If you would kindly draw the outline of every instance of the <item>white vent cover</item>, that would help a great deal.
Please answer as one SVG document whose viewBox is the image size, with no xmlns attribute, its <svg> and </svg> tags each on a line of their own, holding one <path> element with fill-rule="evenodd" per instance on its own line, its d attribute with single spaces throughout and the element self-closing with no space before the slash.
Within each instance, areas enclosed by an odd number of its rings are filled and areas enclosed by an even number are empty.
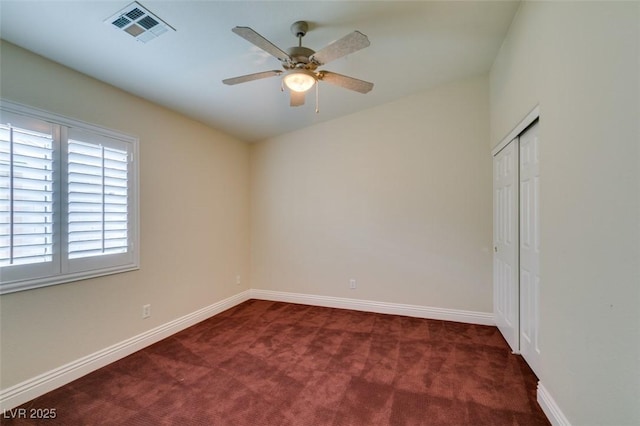
<svg viewBox="0 0 640 426">
<path fill-rule="evenodd" d="M 104 21 L 106 23 L 110 25 L 114 28 L 125 32 L 134 37 L 139 41 L 145 43 L 161 35 L 170 30 L 175 32 L 175 29 L 159 18 L 151 13 L 138 2 L 134 2 L 129 5 Z"/>
</svg>

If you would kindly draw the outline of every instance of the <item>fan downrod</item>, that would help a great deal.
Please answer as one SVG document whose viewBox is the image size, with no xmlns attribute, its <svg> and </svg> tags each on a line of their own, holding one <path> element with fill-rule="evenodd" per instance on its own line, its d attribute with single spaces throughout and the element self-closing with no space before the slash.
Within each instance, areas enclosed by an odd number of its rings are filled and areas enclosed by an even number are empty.
<svg viewBox="0 0 640 426">
<path fill-rule="evenodd" d="M 291 59 L 291 63 L 283 64 L 285 69 L 305 69 L 313 71 L 318 67 L 313 63 L 308 59 L 316 52 L 309 48 L 302 46 L 302 39 L 308 31 L 309 27 L 308 23 L 305 21 L 296 21 L 291 25 L 290 30 L 298 39 L 298 45 L 290 48 L 286 50 Z"/>
</svg>

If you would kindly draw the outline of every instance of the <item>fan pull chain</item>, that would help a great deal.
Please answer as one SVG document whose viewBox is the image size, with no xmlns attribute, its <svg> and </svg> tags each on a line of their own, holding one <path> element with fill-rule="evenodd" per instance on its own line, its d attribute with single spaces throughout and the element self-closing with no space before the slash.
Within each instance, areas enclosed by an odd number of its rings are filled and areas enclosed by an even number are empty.
<svg viewBox="0 0 640 426">
<path fill-rule="evenodd" d="M 319 83 L 317 80 L 315 84 L 316 88 L 316 103 L 315 112 L 318 113 L 319 113 Z"/>
</svg>

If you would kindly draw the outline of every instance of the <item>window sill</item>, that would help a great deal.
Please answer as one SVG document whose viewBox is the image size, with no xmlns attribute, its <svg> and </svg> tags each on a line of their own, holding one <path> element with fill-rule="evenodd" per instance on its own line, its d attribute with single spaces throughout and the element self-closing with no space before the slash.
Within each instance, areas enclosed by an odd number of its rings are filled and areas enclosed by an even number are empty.
<svg viewBox="0 0 640 426">
<path fill-rule="evenodd" d="M 58 275 L 54 277 L 48 277 L 33 279 L 22 280 L 0 284 L 0 295 L 13 293 L 73 282 L 83 280 L 138 270 L 141 268 L 136 264 L 124 265 L 86 272 L 82 272 Z"/>
</svg>

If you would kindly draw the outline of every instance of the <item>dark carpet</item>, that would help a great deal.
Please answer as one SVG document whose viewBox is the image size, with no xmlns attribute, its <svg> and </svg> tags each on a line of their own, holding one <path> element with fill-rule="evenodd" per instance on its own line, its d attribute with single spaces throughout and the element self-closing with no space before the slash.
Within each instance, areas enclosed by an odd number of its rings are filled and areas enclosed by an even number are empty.
<svg viewBox="0 0 640 426">
<path fill-rule="evenodd" d="M 55 419 L 2 419 L 2 424 L 93 425 L 358 425 L 549 425 L 536 400 L 536 377 L 521 357 L 513 355 L 498 330 L 494 327 L 257 300 L 250 300 L 21 406 L 28 414 L 38 409 L 55 409 Z"/>
</svg>

